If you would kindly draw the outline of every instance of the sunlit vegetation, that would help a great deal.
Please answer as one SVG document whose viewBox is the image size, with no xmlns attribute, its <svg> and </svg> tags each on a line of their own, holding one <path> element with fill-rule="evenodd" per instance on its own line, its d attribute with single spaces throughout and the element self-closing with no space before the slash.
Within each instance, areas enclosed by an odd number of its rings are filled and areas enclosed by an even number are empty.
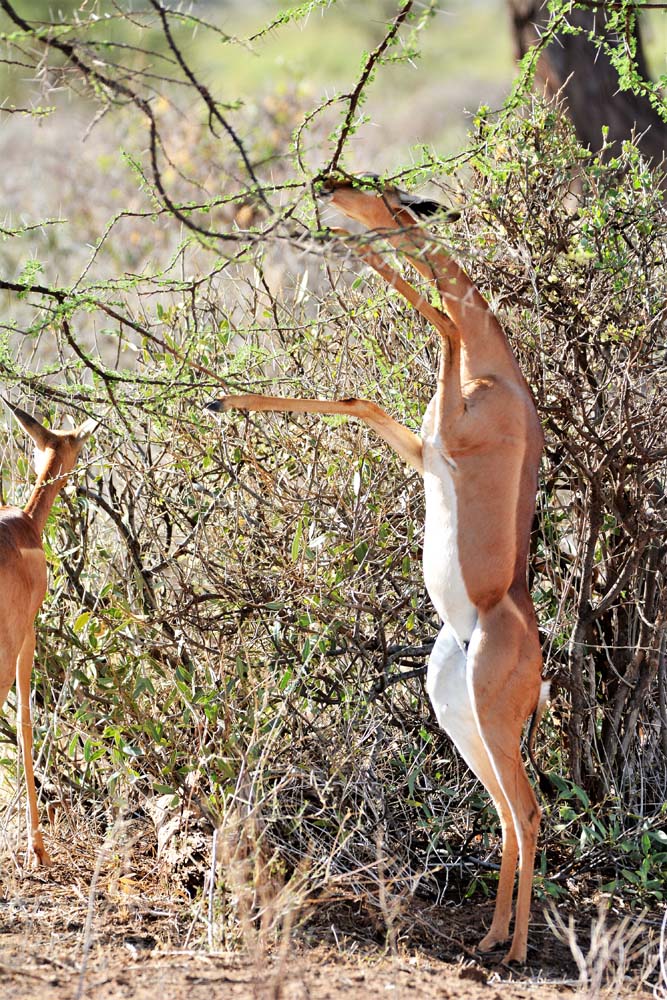
<svg viewBox="0 0 667 1000">
<path fill-rule="evenodd" d="M 44 781 L 100 839 L 119 813 L 182 806 L 203 817 L 225 858 L 210 890 L 214 930 L 197 925 L 216 945 L 237 943 L 262 911 L 274 933 L 308 918 L 312 899 L 350 902 L 387 924 L 386 898 L 443 900 L 490 892 L 497 875 L 497 817 L 431 717 L 421 675 L 438 625 L 421 580 L 422 484 L 364 428 L 335 419 L 231 416 L 215 423 L 203 407 L 224 390 L 372 398 L 415 430 L 434 387 L 437 354 L 430 331 L 394 292 L 388 292 L 329 234 L 315 185 L 320 170 L 373 166 L 462 210 L 458 225 L 436 225 L 435 238 L 462 261 L 501 317 L 535 395 L 547 441 L 531 555 L 531 580 L 549 673 L 558 691 L 539 737 L 539 759 L 555 777 L 559 795 L 546 806 L 536 894 L 574 908 L 599 902 L 615 915 L 650 910 L 653 930 L 662 914 L 667 874 L 667 667 L 665 661 L 667 367 L 664 342 L 667 229 L 662 191 L 631 143 L 609 160 L 579 147 L 565 118 L 518 85 L 505 109 L 484 107 L 471 118 L 466 140 L 439 116 L 438 93 L 474 73 L 493 102 L 511 73 L 502 6 L 458 3 L 430 17 L 428 5 L 307 3 L 263 34 L 273 15 L 261 5 L 232 10 L 211 28 L 149 2 L 136 16 L 94 20 L 92 6 L 72 4 L 47 29 L 51 5 L 11 4 L 28 26 L 2 21 L 5 80 L 12 81 L 3 115 L 6 198 L 0 232 L 0 367 L 4 393 L 54 422 L 94 414 L 101 426 L 45 531 L 51 588 L 40 621 L 35 677 L 35 730 Z M 21 435 L 1 428 L 2 500 L 20 505 L 32 476 Z M 12 712 L 1 722 L 6 772 L 16 770 Z M 187 890 L 200 895 L 213 846 Z M 20 156 L 25 176 L 11 180 L 13 157 Z"/>
</svg>

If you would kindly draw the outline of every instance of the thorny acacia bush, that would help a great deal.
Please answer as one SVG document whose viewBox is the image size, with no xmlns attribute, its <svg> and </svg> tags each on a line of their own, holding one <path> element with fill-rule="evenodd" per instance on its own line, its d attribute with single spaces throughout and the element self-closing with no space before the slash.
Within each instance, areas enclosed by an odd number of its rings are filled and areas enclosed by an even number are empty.
<svg viewBox="0 0 667 1000">
<path fill-rule="evenodd" d="M 493 819 L 478 790 L 431 718 L 421 675 L 395 683 L 397 672 L 423 666 L 439 624 L 422 586 L 420 564 L 422 485 L 362 427 L 332 418 L 233 415 L 216 427 L 201 408 L 221 388 L 201 370 L 204 366 L 234 388 L 330 396 L 369 395 L 414 428 L 433 390 L 436 356 L 432 334 L 401 300 L 345 256 L 311 242 L 291 290 L 272 295 L 266 277 L 273 247 L 231 270 L 228 286 L 214 276 L 169 295 L 147 285 L 141 309 L 96 290 L 98 305 L 124 313 L 115 329 L 120 355 L 133 360 L 112 370 L 88 349 L 71 356 L 91 298 L 34 301 L 33 336 L 50 339 L 67 363 L 36 371 L 4 352 L 5 381 L 37 400 L 38 408 L 95 411 L 103 420 L 72 492 L 65 493 L 46 531 L 53 581 L 40 626 L 36 676 L 37 736 L 50 779 L 87 809 L 108 813 L 119 800 L 139 804 L 158 794 L 181 792 L 213 817 L 250 825 L 263 856 L 290 886 L 289 905 L 318 889 L 379 899 L 379 855 L 394 892 L 441 893 L 474 849 L 473 870 L 492 866 Z M 561 689 L 541 738 L 543 759 L 561 774 L 562 795 L 546 826 L 543 889 L 560 895 L 575 873 L 596 869 L 608 891 L 632 883 L 642 904 L 661 898 L 665 851 L 660 814 L 665 795 L 664 716 L 665 359 L 662 338 L 666 226 L 661 200 L 630 145 L 621 159 L 605 165 L 584 155 L 556 114 L 539 108 L 507 129 L 492 159 L 484 144 L 487 125 L 481 120 L 460 223 L 439 233 L 444 245 L 463 260 L 505 323 L 538 401 L 548 435 L 530 569 L 549 672 Z M 30 478 L 23 452 L 5 444 L 4 497 L 20 503 Z M 577 212 L 564 206 L 565 185 L 577 170 Z M 607 800 L 593 809 L 586 791 Z"/>
<path fill-rule="evenodd" d="M 317 396 L 369 396 L 414 429 L 434 388 L 437 345 L 418 317 L 322 232 L 310 193 L 278 158 L 271 174 L 283 200 L 276 224 L 266 202 L 234 188 L 192 210 L 185 173 L 207 192 L 211 177 L 235 177 L 239 158 L 222 161 L 215 142 L 197 144 L 197 123 L 165 114 L 188 161 L 167 156 L 165 171 L 151 174 L 129 138 L 128 162 L 142 185 L 137 204 L 111 223 L 78 276 L 65 255 L 25 260 L 9 290 L 1 373 L 14 400 L 54 415 L 82 410 L 102 419 L 95 440 L 46 528 L 52 587 L 40 620 L 35 686 L 41 770 L 87 818 L 105 824 L 122 803 L 149 808 L 158 795 L 197 804 L 218 828 L 222 856 L 221 900 L 239 899 L 235 877 L 271 886 L 271 898 L 243 897 L 248 907 L 307 912 L 308 899 L 362 898 L 388 921 L 386 897 L 471 891 L 495 877 L 495 816 L 430 715 L 422 672 L 438 623 L 420 578 L 422 484 L 362 427 L 332 419 L 233 415 L 215 425 L 202 408 L 224 388 Z M 465 169 L 432 160 L 401 178 L 408 186 L 429 180 L 462 205 L 462 221 L 437 236 L 467 267 L 506 325 L 545 422 L 547 442 L 530 571 L 549 673 L 560 689 L 540 738 L 542 759 L 559 775 L 560 800 L 548 810 L 537 888 L 543 893 L 574 895 L 591 872 L 613 901 L 661 902 L 667 856 L 664 832 L 667 732 L 665 645 L 665 429 L 664 268 L 667 228 L 662 197 L 631 146 L 606 164 L 581 150 L 556 112 L 535 105 L 492 126 L 480 115 Z M 2 483 L 4 500 L 20 504 L 31 478 L 20 437 L 5 434 Z M 279 123 L 256 120 L 257 139 L 280 158 L 295 123 L 288 105 Z M 160 249 L 161 263 L 132 260 L 127 227 Z M 160 186 L 167 178 L 185 230 L 177 232 Z M 186 229 L 189 220 L 234 238 L 220 241 Z M 20 246 L 32 233 L 18 225 L 5 233 Z M 15 731 L 5 720 L 2 730 L 10 746 Z"/>
</svg>

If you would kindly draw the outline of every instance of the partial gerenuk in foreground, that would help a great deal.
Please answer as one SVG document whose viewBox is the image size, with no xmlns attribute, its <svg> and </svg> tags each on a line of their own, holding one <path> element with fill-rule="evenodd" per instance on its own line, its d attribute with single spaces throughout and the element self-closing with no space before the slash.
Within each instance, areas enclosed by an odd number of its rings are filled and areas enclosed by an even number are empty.
<svg viewBox="0 0 667 1000">
<path fill-rule="evenodd" d="M 98 421 L 90 419 L 71 432 L 49 430 L 19 408 L 10 406 L 15 417 L 35 444 L 35 468 L 37 480 L 25 508 L 0 507 L 0 707 L 4 703 L 12 684 L 17 681 L 17 730 L 22 748 L 28 803 L 30 847 L 38 864 L 49 866 L 51 862 L 40 833 L 32 755 L 33 738 L 30 704 L 30 685 L 35 646 L 34 620 L 47 591 L 47 569 L 41 536 L 54 500 L 64 485 L 86 441 L 95 428 Z"/>
</svg>

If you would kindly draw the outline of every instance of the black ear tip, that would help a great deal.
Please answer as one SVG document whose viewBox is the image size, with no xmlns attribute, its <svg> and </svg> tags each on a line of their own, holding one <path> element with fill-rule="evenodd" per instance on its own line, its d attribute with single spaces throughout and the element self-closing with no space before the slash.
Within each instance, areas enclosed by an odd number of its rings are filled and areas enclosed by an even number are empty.
<svg viewBox="0 0 667 1000">
<path fill-rule="evenodd" d="M 453 222 L 459 219 L 462 214 L 458 211 L 446 209 L 442 204 L 430 199 L 418 200 L 410 206 L 411 210 L 419 217 L 427 218 L 437 215 L 441 215 L 445 220 Z"/>
<path fill-rule="evenodd" d="M 403 191 L 398 191 L 398 194 L 400 203 L 409 208 L 412 213 L 419 218 L 428 218 L 437 215 L 441 216 L 445 221 L 456 221 L 460 216 L 460 212 L 453 210 L 449 210 L 443 205 L 434 199 L 419 197 Z"/>
</svg>

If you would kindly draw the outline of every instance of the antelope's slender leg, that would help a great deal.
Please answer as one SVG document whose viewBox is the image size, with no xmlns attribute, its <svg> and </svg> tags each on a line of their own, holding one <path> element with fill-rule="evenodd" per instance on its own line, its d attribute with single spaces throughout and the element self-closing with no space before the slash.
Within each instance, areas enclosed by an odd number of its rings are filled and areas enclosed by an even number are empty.
<svg viewBox="0 0 667 1000">
<path fill-rule="evenodd" d="M 532 629 L 532 622 L 526 622 L 508 594 L 493 608 L 480 612 L 479 621 L 468 650 L 468 686 L 479 732 L 486 748 L 498 783 L 509 807 L 519 849 L 519 878 L 514 935 L 505 961 L 525 962 L 535 852 L 541 812 L 521 758 L 520 741 L 525 720 L 537 704 L 539 697 L 539 642 Z M 499 887 L 496 918 L 481 946 L 484 951 L 504 938 L 507 901 L 503 896 L 509 890 L 506 884 Z"/>
<path fill-rule="evenodd" d="M 355 398 L 337 401 L 288 397 L 276 397 L 257 394 L 227 395 L 206 406 L 213 412 L 222 412 L 234 409 L 253 411 L 288 412 L 303 412 L 354 417 L 362 420 L 368 425 L 405 461 L 419 472 L 423 472 L 422 449 L 420 438 L 407 428 L 391 417 L 378 405 L 370 401 Z"/>
<path fill-rule="evenodd" d="M 466 652 L 448 625 L 443 625 L 429 659 L 427 675 L 427 691 L 439 724 L 451 739 L 465 762 L 487 790 L 500 817 L 503 842 L 501 866 L 495 909 L 491 930 L 480 946 L 484 951 L 508 937 L 512 910 L 513 889 L 518 855 L 518 848 L 511 808 L 500 785 L 486 746 L 480 733 L 467 682 L 468 669 Z"/>
<path fill-rule="evenodd" d="M 377 272 L 390 286 L 395 288 L 418 312 L 434 326 L 443 337 L 458 337 L 457 328 L 449 316 L 429 303 L 425 296 L 407 282 L 395 269 L 389 266 L 374 248 L 370 241 L 351 236 L 346 230 L 336 229 L 332 231 L 342 237 L 347 237 L 351 239 L 349 245 L 350 249 Z"/>
<path fill-rule="evenodd" d="M 17 661 L 17 708 L 20 721 L 20 736 L 27 793 L 29 825 L 29 845 L 38 863 L 43 866 L 51 866 L 51 860 L 45 848 L 39 826 L 39 817 L 33 765 L 33 736 L 30 697 L 30 686 L 35 647 L 35 629 L 31 626 L 26 636 Z"/>
</svg>

